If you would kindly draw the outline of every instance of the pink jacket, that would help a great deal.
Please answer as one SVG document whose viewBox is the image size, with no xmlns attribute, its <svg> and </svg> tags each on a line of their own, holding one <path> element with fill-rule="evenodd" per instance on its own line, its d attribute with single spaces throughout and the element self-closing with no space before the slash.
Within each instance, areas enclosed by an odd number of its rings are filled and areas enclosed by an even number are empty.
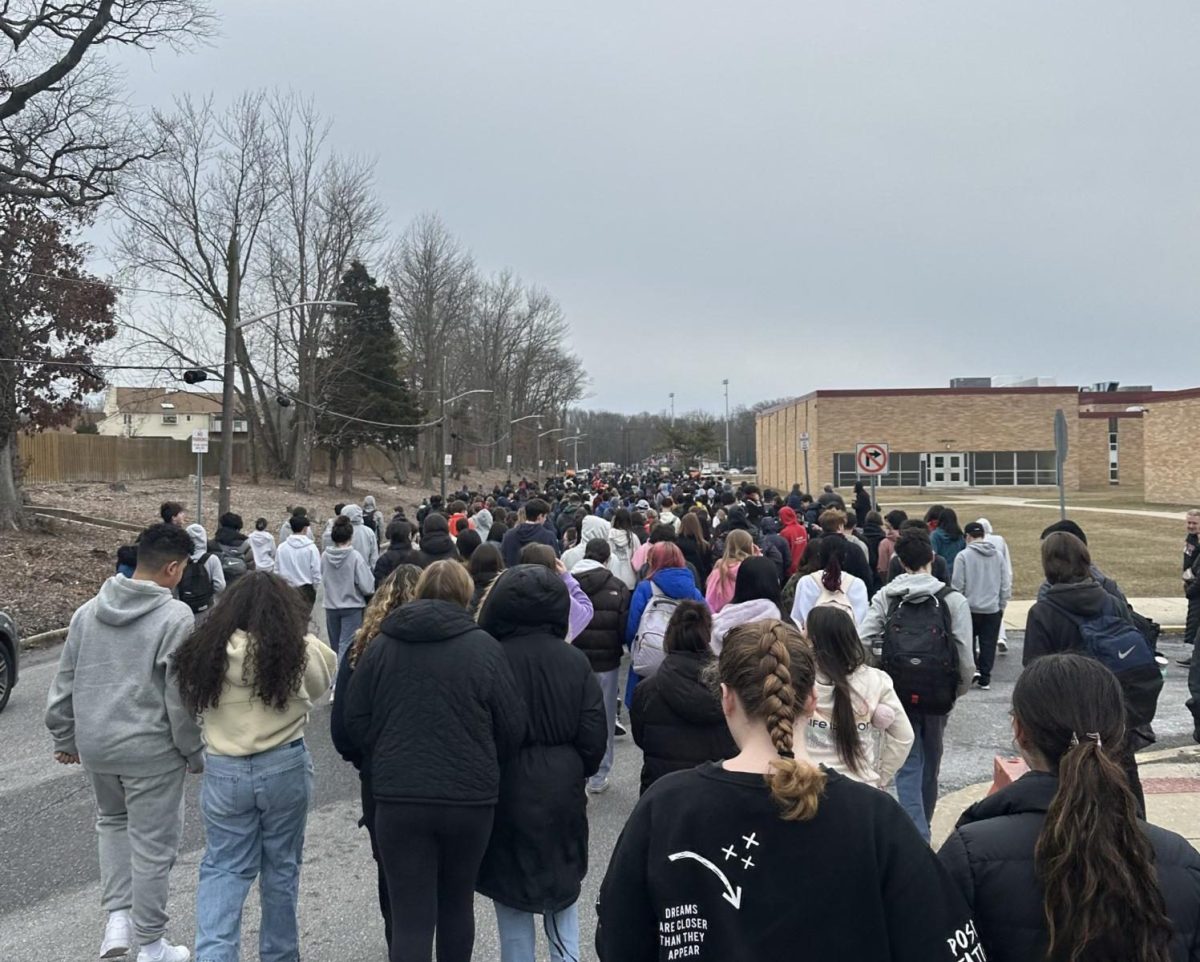
<svg viewBox="0 0 1200 962">
<path fill-rule="evenodd" d="M 705 598 L 711 611 L 714 615 L 730 602 L 735 592 L 737 573 L 740 567 L 740 562 L 728 567 L 726 577 L 721 576 L 721 564 L 715 565 L 707 580 Z"/>
</svg>

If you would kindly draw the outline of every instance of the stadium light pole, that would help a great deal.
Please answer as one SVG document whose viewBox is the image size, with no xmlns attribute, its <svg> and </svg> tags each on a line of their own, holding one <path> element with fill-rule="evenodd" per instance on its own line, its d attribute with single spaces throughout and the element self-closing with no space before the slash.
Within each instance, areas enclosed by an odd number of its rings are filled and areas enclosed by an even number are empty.
<svg viewBox="0 0 1200 962">
<path fill-rule="evenodd" d="M 730 437 L 729 408 L 729 381 L 727 378 L 722 381 L 724 388 L 725 410 L 725 442 L 726 464 L 726 470 L 731 470 Z"/>
</svg>

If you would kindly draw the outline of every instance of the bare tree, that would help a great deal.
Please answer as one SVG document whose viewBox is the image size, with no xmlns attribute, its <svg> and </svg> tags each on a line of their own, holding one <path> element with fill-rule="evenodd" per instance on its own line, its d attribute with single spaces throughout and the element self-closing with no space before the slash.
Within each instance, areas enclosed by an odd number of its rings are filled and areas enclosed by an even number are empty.
<svg viewBox="0 0 1200 962">
<path fill-rule="evenodd" d="M 157 130 L 148 128 L 125 107 L 118 78 L 103 58 L 106 50 L 133 47 L 149 50 L 164 46 L 181 50 L 203 40 L 212 31 L 213 21 L 209 6 L 201 0 L 7 0 L 0 5 L 0 33 L 10 46 L 0 62 L 0 193 L 76 206 L 93 204 L 113 194 L 119 175 L 134 163 L 156 155 L 163 145 Z"/>
</svg>

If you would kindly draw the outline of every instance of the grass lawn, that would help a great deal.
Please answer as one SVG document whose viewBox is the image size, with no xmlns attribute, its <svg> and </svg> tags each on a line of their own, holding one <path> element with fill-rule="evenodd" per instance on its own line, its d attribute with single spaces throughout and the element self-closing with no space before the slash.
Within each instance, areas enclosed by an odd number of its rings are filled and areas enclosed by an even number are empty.
<svg viewBox="0 0 1200 962">
<path fill-rule="evenodd" d="M 1089 507 L 1100 507 L 1126 509 L 1131 510 L 1184 512 L 1198 505 L 1189 505 L 1165 503 L 1152 503 L 1144 501 L 1142 491 L 1134 489 L 1113 489 L 1108 491 L 1092 492 L 1068 492 L 1068 509 L 1071 504 Z M 1044 496 L 1040 494 L 1029 499 L 1041 504 L 1058 504 L 1057 496 Z"/>
</svg>

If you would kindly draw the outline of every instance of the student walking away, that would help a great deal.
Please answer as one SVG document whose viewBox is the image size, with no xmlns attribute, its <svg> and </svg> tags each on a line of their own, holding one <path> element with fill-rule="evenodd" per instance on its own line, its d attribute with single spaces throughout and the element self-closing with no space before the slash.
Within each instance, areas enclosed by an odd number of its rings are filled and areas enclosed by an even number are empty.
<svg viewBox="0 0 1200 962">
<path fill-rule="evenodd" d="M 384 868 L 391 907 L 390 962 L 431 962 L 436 933 L 438 962 L 470 962 L 474 942 L 473 891 L 490 834 L 500 789 L 500 765 L 520 748 L 526 729 L 526 713 L 502 647 L 467 614 L 472 582 L 460 562 L 440 560 L 423 571 L 413 601 L 389 613 L 352 672 L 344 707 L 345 737 L 370 773 L 377 848 Z"/>
<path fill-rule="evenodd" d="M 782 526 L 779 533 L 788 544 L 790 555 L 790 565 L 787 571 L 788 578 L 794 575 L 799 568 L 808 547 L 809 539 L 807 529 L 791 506 L 786 506 L 780 510 L 779 517 Z"/>
<path fill-rule="evenodd" d="M 456 547 L 463 563 L 468 565 L 474 551 L 483 543 L 477 531 L 470 529 L 461 531 L 456 540 Z"/>
<path fill-rule="evenodd" d="M 969 690 L 974 671 L 970 609 L 965 598 L 930 573 L 934 557 L 929 537 L 922 526 L 903 529 L 894 550 L 904 572 L 875 595 L 859 631 L 863 646 L 873 651 L 881 668 L 889 674 L 914 731 L 913 746 L 896 776 L 896 794 L 923 838 L 930 839 L 930 827 L 938 797 L 938 783 L 947 721 L 957 699 Z"/>
<path fill-rule="evenodd" d="M 716 661 L 711 645 L 712 618 L 706 606 L 700 602 L 682 601 L 676 608 L 667 627 L 664 645 L 667 654 L 657 673 L 639 684 L 634 692 L 630 716 L 633 739 L 643 752 L 640 791 L 644 794 L 656 780 L 672 772 L 687 770 L 703 763 L 733 757 L 737 752 L 721 709 L 720 696 L 708 677 Z"/>
<path fill-rule="evenodd" d="M 1011 556 L 1006 539 L 994 531 L 990 521 L 985 518 L 981 518 L 976 521 L 983 529 L 985 533 L 985 540 L 994 544 L 1005 566 L 1008 582 L 1011 586 L 1013 573 Z M 1002 613 L 999 636 L 997 642 L 997 653 L 1002 654 L 1007 654 L 1007 629 Z"/>
<path fill-rule="evenodd" d="M 665 655 L 664 642 L 666 629 L 679 601 L 687 600 L 704 601 L 704 597 L 700 594 L 677 546 L 669 541 L 653 545 L 649 553 L 647 577 L 636 588 L 631 599 L 625 637 L 632 658 L 625 704 L 630 705 L 634 688 L 641 677 L 649 677 L 657 670 Z"/>
<path fill-rule="evenodd" d="M 548 545 L 558 556 L 559 552 L 558 538 L 545 526 L 546 517 L 549 512 L 549 505 L 540 498 L 534 498 L 525 503 L 525 521 L 505 533 L 502 544 L 502 552 L 506 567 L 512 568 L 519 563 L 518 559 L 521 549 L 528 544 L 537 543 Z"/>
<path fill-rule="evenodd" d="M 587 788 L 590 793 L 598 794 L 607 790 L 613 762 L 613 746 L 619 699 L 619 670 L 624 648 L 623 641 L 630 603 L 630 590 L 606 567 L 612 549 L 606 539 L 587 542 L 584 558 L 572 569 L 573 576 L 593 605 L 593 614 L 588 626 L 571 642 L 586 655 L 603 697 L 608 735 L 605 753 L 597 771 L 589 780 Z"/>
<path fill-rule="evenodd" d="M 278 543 L 281 547 L 294 532 L 291 523 L 292 518 L 298 517 L 307 518 L 307 508 L 298 506 L 288 508 L 288 516 L 281 526 L 278 539 Z M 309 527 L 306 523 L 305 527 Z"/>
<path fill-rule="evenodd" d="M 769 558 L 776 568 L 776 579 L 781 586 L 788 579 L 788 571 L 792 564 L 790 547 L 787 541 L 781 534 L 781 526 L 779 520 L 773 517 L 765 517 L 759 522 L 761 533 L 759 545 L 764 557 Z"/>
<path fill-rule="evenodd" d="M 200 729 L 184 704 L 169 670 L 177 648 L 194 629 L 193 610 L 171 596 L 182 577 L 194 547 L 190 534 L 176 525 L 165 523 L 152 526 L 139 535 L 137 566 L 132 578 L 114 575 L 104 582 L 97 596 L 75 612 L 48 696 L 45 721 L 53 739 L 55 760 L 62 764 L 82 764 L 96 800 L 101 897 L 107 920 L 99 957 L 114 958 L 138 946 L 137 962 L 186 962 L 189 951 L 166 941 L 169 874 L 180 848 L 185 772 L 198 773 L 204 769 Z"/>
<path fill-rule="evenodd" d="M 751 535 L 746 530 L 737 529 L 730 531 L 725 540 L 723 554 L 714 566 L 706 583 L 705 599 L 711 611 L 716 614 L 731 600 L 736 589 L 737 570 L 743 561 L 758 554 L 758 550 Z"/>
<path fill-rule="evenodd" d="M 882 580 L 879 574 L 879 549 L 886 536 L 883 517 L 878 511 L 869 511 L 864 517 L 861 540 L 866 545 L 868 553 L 868 561 L 871 579 L 868 585 L 871 596 L 881 586 Z"/>
<path fill-rule="evenodd" d="M 137 547 L 135 543 L 134 545 L 123 545 L 118 547 L 116 555 L 116 560 L 115 573 L 128 577 L 132 577 L 136 568 L 137 556 Z"/>
<path fill-rule="evenodd" d="M 382 584 L 396 568 L 404 564 L 409 564 L 415 551 L 412 545 L 412 525 L 406 521 L 393 520 L 387 527 L 388 549 L 381 554 L 374 567 L 373 573 L 377 587 Z"/>
<path fill-rule="evenodd" d="M 847 541 L 854 545 L 860 552 L 864 561 L 867 565 L 867 573 L 870 569 L 870 553 L 867 544 L 857 536 L 858 526 L 861 516 L 857 515 L 852 509 L 845 513 L 845 523 L 843 535 Z M 863 581 L 870 582 L 869 577 L 865 577 Z"/>
<path fill-rule="evenodd" d="M 312 759 L 303 738 L 312 704 L 329 688 L 336 666 L 335 654 L 307 629 L 307 619 L 296 605 L 293 589 L 276 575 L 256 571 L 237 581 L 212 615 L 178 648 L 173 669 L 185 706 L 202 721 L 206 750 L 201 804 L 206 840 L 196 897 L 196 958 L 216 962 L 237 962 L 240 955 L 242 907 L 257 876 L 259 883 L 262 919 L 259 934 L 259 957 L 264 958 L 299 958 L 298 902 L 300 869 L 313 783 Z"/>
<path fill-rule="evenodd" d="M 198 626 L 216 605 L 217 597 L 225 589 L 226 584 L 221 561 L 215 553 L 209 550 L 207 534 L 200 524 L 192 524 L 185 529 L 193 544 L 193 551 L 177 588 L 178 597 L 195 613 L 195 621 Z"/>
<path fill-rule="evenodd" d="M 802 570 L 810 571 L 817 567 L 824 567 L 829 554 L 822 554 L 820 558 L 814 561 L 813 552 L 819 549 L 823 552 L 837 550 L 841 569 L 859 579 L 866 585 L 871 582 L 871 575 L 866 547 L 862 542 L 848 540 L 847 513 L 836 509 L 829 509 L 821 513 L 820 519 L 821 537 L 810 542 Z"/>
<path fill-rule="evenodd" d="M 857 549 L 835 534 L 828 534 L 816 542 L 810 550 L 811 562 L 817 566 L 815 570 L 799 578 L 796 584 L 790 619 L 803 631 L 810 612 L 817 607 L 832 606 L 842 610 L 852 617 L 856 625 L 861 624 L 867 616 L 869 599 L 866 582 L 843 569 L 843 563 L 849 557 L 860 555 Z"/>
<path fill-rule="evenodd" d="M 565 584 L 541 565 L 521 565 L 500 575 L 481 608 L 478 625 L 499 641 L 515 678 L 518 692 L 529 711 L 529 728 L 518 752 L 504 763 L 494 825 L 475 889 L 495 902 L 502 962 L 535 962 L 534 915 L 542 915 L 552 962 L 572 962 L 579 959 L 578 899 L 587 870 L 588 832 L 585 781 L 596 773 L 605 753 L 610 730 L 601 692 L 583 652 L 561 642 L 567 628 L 570 605 Z"/>
<path fill-rule="evenodd" d="M 941 514 L 946 509 L 940 504 L 930 505 L 923 518 L 925 524 L 930 535 L 939 527 Z"/>
<path fill-rule="evenodd" d="M 345 503 L 336 503 L 333 507 L 333 515 L 326 520 L 318 547 L 321 551 L 332 543 L 331 538 L 332 527 L 337 518 L 341 516 Z"/>
<path fill-rule="evenodd" d="M 1017 681 L 1012 698 L 1012 726 L 1016 745 L 1031 771 L 966 811 L 938 855 L 974 911 L 979 937 L 990 962 L 1028 962 L 1032 960 L 1145 960 L 1149 962 L 1194 962 L 1200 943 L 1200 856 L 1184 838 L 1141 820 L 1123 772 L 1120 754 L 1125 722 L 1122 691 L 1111 673 L 1091 659 L 1069 654 L 1044 657 L 1028 667 Z"/>
<path fill-rule="evenodd" d="M 817 503 L 819 507 L 823 510 L 830 508 L 835 508 L 844 512 L 846 507 L 845 503 L 841 496 L 835 491 L 831 484 L 824 485 L 822 494 L 818 496 Z"/>
<path fill-rule="evenodd" d="M 554 573 L 564 584 L 568 590 L 570 606 L 567 632 L 564 640 L 571 642 L 587 627 L 594 613 L 592 603 L 571 573 L 566 570 L 561 561 L 546 545 L 536 544 L 527 544 L 522 550 L 518 559 L 520 565 L 538 565 Z"/>
<path fill-rule="evenodd" d="M 253 565 L 256 570 L 267 572 L 273 572 L 275 568 L 277 548 L 274 536 L 267 530 L 268 524 L 267 519 L 259 517 L 255 522 L 255 531 L 250 534 L 248 540 L 251 548 L 253 559 Z"/>
<path fill-rule="evenodd" d="M 1186 528 L 1187 532 L 1184 546 L 1182 576 L 1184 593 L 1187 600 L 1187 611 L 1183 644 L 1194 646 L 1197 635 L 1200 631 L 1200 509 L 1190 509 L 1186 517 Z M 1190 653 L 1177 661 L 1181 666 L 1190 667 L 1194 655 Z"/>
<path fill-rule="evenodd" d="M 411 562 L 421 568 L 429 567 L 435 562 L 444 560 L 461 561 L 460 556 L 450 535 L 447 519 L 439 513 L 430 512 L 422 523 L 419 551 L 414 555 Z"/>
<path fill-rule="evenodd" d="M 276 572 L 297 590 L 307 606 L 305 610 L 310 613 L 316 598 L 316 588 L 321 582 L 321 557 L 311 537 L 310 523 L 305 515 L 293 515 L 289 522 L 292 533 L 277 551 Z"/>
<path fill-rule="evenodd" d="M 946 563 L 944 559 L 935 553 L 931 567 L 931 575 L 944 584 L 949 585 L 952 579 L 952 571 Z M 902 522 L 900 526 L 901 535 L 906 530 L 915 531 L 925 536 L 928 541 L 931 537 L 928 526 L 922 521 L 915 519 L 909 519 Z M 893 550 L 893 554 L 889 563 L 887 583 L 904 573 L 903 566 Z"/>
<path fill-rule="evenodd" d="M 1126 738 L 1118 755 L 1139 805 L 1139 812 L 1144 813 L 1144 799 L 1134 752 L 1156 740 L 1151 727 L 1164 681 L 1152 651 L 1125 605 L 1103 590 L 1091 576 L 1091 558 L 1086 545 L 1073 535 L 1059 531 L 1042 541 L 1042 566 L 1049 588 L 1030 609 L 1027 617 L 1023 657 L 1025 667 L 1047 654 L 1069 651 L 1093 657 L 1114 673 L 1121 685 L 1127 709 Z"/>
<path fill-rule="evenodd" d="M 587 544 L 595 540 L 607 541 L 612 526 L 604 519 L 591 515 L 586 515 L 582 520 L 580 528 L 580 539 L 578 544 L 562 553 L 563 565 L 572 572 L 584 556 Z"/>
<path fill-rule="evenodd" d="M 469 606 L 470 613 L 474 616 L 478 610 L 487 591 L 504 567 L 500 546 L 494 542 L 487 542 L 479 547 L 473 554 L 468 565 L 468 571 L 473 583 L 473 590 Z"/>
<path fill-rule="evenodd" d="M 695 569 L 701 585 L 705 585 L 712 569 L 711 546 L 705 536 L 702 523 L 698 515 L 689 511 L 682 519 L 680 525 L 680 532 L 676 542 L 686 562 Z"/>
<path fill-rule="evenodd" d="M 383 623 L 391 613 L 414 598 L 421 571 L 412 564 L 398 566 L 379 587 L 367 607 L 362 624 L 347 655 L 339 662 L 335 685 L 347 693 L 355 669 L 370 643 L 379 637 Z M 390 948 L 392 941 L 391 910 L 385 872 L 378 845 L 375 821 L 375 802 L 371 784 L 370 763 L 349 737 L 344 720 L 346 698 L 333 700 L 331 707 L 331 734 L 334 747 L 345 760 L 353 764 L 360 774 L 362 818 L 359 824 L 367 829 L 377 870 L 377 889 L 387 944 Z"/>
<path fill-rule="evenodd" d="M 351 504 L 344 506 L 341 510 L 341 516 L 346 517 L 350 520 L 353 527 L 353 546 L 362 556 L 367 566 L 367 571 L 373 571 L 379 556 L 379 541 L 377 531 L 364 525 L 362 508 L 357 505 Z"/>
<path fill-rule="evenodd" d="M 712 619 L 711 645 L 714 653 L 719 654 L 725 636 L 738 625 L 764 620 L 779 620 L 783 617 L 781 611 L 780 587 L 774 564 L 765 557 L 751 557 L 742 562 L 738 569 L 733 597 Z"/>
<path fill-rule="evenodd" d="M 894 548 L 901 527 L 908 519 L 906 513 L 899 509 L 894 509 L 885 515 L 883 521 L 884 538 L 879 542 L 877 561 L 875 570 L 878 576 L 878 582 L 881 587 L 890 580 L 889 570 L 894 554 Z"/>
<path fill-rule="evenodd" d="M 174 501 L 168 501 L 161 504 L 159 513 L 163 523 L 171 524 L 184 529 L 187 525 L 186 509 L 182 503 Z"/>
<path fill-rule="evenodd" d="M 227 587 L 253 568 L 254 562 L 253 550 L 248 538 L 243 532 L 243 518 L 231 511 L 221 515 L 215 538 L 217 554 L 221 564 Z"/>
<path fill-rule="evenodd" d="M 373 532 L 378 544 L 382 528 L 382 515 L 377 508 L 374 496 L 368 495 L 364 497 L 362 508 L 363 526 Z"/>
<path fill-rule="evenodd" d="M 706 960 L 860 959 L 899 962 L 959 962 L 982 958 L 969 911 L 944 869 L 889 795 L 814 764 L 806 747 L 807 722 L 813 703 L 816 670 L 812 653 L 796 629 L 779 622 L 758 622 L 737 628 L 727 639 L 717 665 L 723 710 L 739 753 L 730 759 L 660 778 L 641 798 L 617 842 L 599 895 L 596 947 L 600 962 L 648 962 L 679 958 Z"/>
<path fill-rule="evenodd" d="M 959 524 L 956 512 L 949 508 L 943 508 L 938 517 L 938 526 L 931 534 L 931 544 L 935 553 L 945 561 L 948 569 L 952 576 L 956 558 L 966 545 L 964 534 Z"/>
<path fill-rule="evenodd" d="M 845 612 L 828 606 L 812 610 L 807 623 L 807 635 L 816 659 L 816 707 L 808 722 L 808 752 L 814 762 L 877 788 L 886 788 L 909 754 L 914 738 L 913 729 L 896 692 L 890 675 L 866 664 L 866 655 L 853 622 Z"/>
<path fill-rule="evenodd" d="M 486 506 L 481 508 L 471 518 L 480 537 L 482 542 L 487 542 L 495 519 L 493 514 Z"/>
<path fill-rule="evenodd" d="M 362 623 L 366 602 L 375 591 L 375 581 L 362 556 L 352 545 L 354 530 L 349 519 L 342 515 L 334 524 L 331 535 L 332 546 L 326 548 L 321 557 L 321 579 L 329 645 L 340 659 L 344 654 Z"/>
<path fill-rule="evenodd" d="M 966 548 L 958 554 L 953 568 L 952 587 L 966 598 L 971 612 L 975 671 L 972 681 L 983 690 L 989 689 L 1003 613 L 1012 593 L 1011 573 L 994 543 L 988 541 L 983 526 L 977 522 L 970 522 L 965 529 Z"/>
</svg>

